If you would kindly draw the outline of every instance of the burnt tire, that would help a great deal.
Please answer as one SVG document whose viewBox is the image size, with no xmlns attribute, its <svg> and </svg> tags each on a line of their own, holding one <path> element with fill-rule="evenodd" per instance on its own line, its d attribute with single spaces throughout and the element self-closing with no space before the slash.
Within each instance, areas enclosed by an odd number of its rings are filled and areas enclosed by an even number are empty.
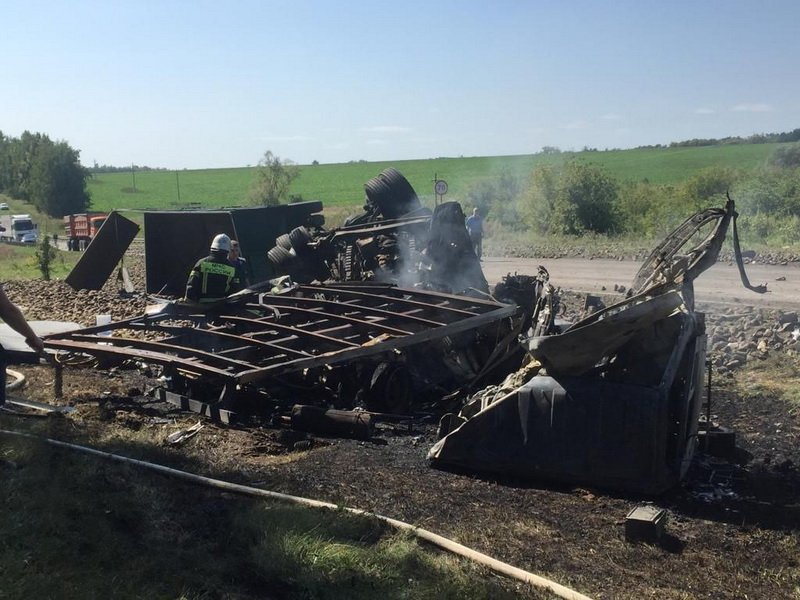
<svg viewBox="0 0 800 600">
<path fill-rule="evenodd" d="M 291 246 L 297 255 L 307 254 L 309 251 L 308 243 L 312 241 L 313 237 L 306 227 L 301 226 L 292 230 L 288 235 Z"/>
<path fill-rule="evenodd" d="M 279 236 L 276 240 L 276 246 L 281 247 L 287 250 L 291 250 L 292 246 L 289 234 L 286 233 Z"/>
<path fill-rule="evenodd" d="M 267 252 L 267 257 L 269 261 L 276 273 L 288 273 L 296 261 L 296 257 L 288 250 L 281 246 L 275 246 Z"/>
<path fill-rule="evenodd" d="M 403 364 L 385 362 L 378 365 L 371 378 L 367 399 L 367 408 L 372 411 L 399 414 L 405 414 L 410 411 L 412 402 L 412 388 L 410 372 Z"/>
</svg>

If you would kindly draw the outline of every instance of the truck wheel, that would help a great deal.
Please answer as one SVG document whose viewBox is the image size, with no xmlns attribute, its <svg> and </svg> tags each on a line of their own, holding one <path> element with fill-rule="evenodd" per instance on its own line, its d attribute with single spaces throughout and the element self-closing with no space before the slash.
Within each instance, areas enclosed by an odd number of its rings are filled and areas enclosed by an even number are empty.
<svg viewBox="0 0 800 600">
<path fill-rule="evenodd" d="M 396 169 L 390 167 L 381 172 L 380 176 L 387 184 L 391 189 L 396 202 L 402 206 L 402 214 L 409 212 L 421 206 L 416 192 L 406 178 Z"/>
<path fill-rule="evenodd" d="M 288 235 L 291 242 L 291 246 L 298 256 L 305 254 L 309 251 L 308 244 L 313 238 L 309 231 L 305 227 L 301 226 L 292 230 Z"/>
<path fill-rule="evenodd" d="M 396 202 L 391 187 L 387 184 L 385 180 L 379 177 L 374 177 L 365 184 L 365 189 L 366 195 L 370 203 L 377 208 L 385 219 L 394 219 L 403 212 L 395 206 Z"/>
<path fill-rule="evenodd" d="M 375 370 L 371 378 L 367 400 L 367 408 L 373 411 L 400 414 L 405 414 L 410 411 L 412 400 L 412 389 L 409 371 L 404 365 L 392 362 L 382 362 Z"/>
<path fill-rule="evenodd" d="M 294 255 L 288 250 L 280 246 L 276 246 L 268 251 L 267 256 L 268 259 L 276 273 L 280 273 L 284 274 L 288 273 L 296 259 Z"/>
</svg>

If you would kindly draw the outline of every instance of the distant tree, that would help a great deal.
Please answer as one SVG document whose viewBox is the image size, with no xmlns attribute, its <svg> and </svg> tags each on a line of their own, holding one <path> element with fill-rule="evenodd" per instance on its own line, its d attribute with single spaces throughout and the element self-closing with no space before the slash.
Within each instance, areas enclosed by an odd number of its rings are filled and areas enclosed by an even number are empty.
<svg viewBox="0 0 800 600">
<path fill-rule="evenodd" d="M 655 185 L 644 179 L 638 182 L 627 182 L 621 185 L 618 194 L 617 211 L 620 228 L 628 235 L 649 238 L 657 238 L 665 236 L 688 216 L 678 208 L 679 204 L 676 200 L 677 191 L 673 185 Z"/>
<path fill-rule="evenodd" d="M 681 189 L 681 203 L 683 209 L 690 213 L 723 203 L 726 192 L 731 188 L 738 178 L 738 173 L 730 168 L 717 166 L 703 169 L 685 181 Z"/>
<path fill-rule="evenodd" d="M 763 215 L 779 219 L 794 216 L 800 216 L 800 170 L 790 170 L 762 169 L 751 177 L 738 183 L 734 191 L 734 197 L 737 202 L 737 210 L 743 215 Z"/>
<path fill-rule="evenodd" d="M 78 151 L 73 149 L 65 142 L 52 143 L 48 139 L 48 143 L 42 143 L 38 149 L 31 166 L 29 177 L 29 198 L 36 208 L 50 216 L 59 217 L 73 213 L 84 212 L 90 207 L 90 197 L 86 188 L 86 181 L 89 176 L 89 171 L 80 165 Z"/>
<path fill-rule="evenodd" d="M 315 159 L 315 160 L 312 161 L 312 166 L 317 166 L 319 165 L 319 161 Z"/>
<path fill-rule="evenodd" d="M 559 169 L 552 166 L 540 167 L 533 172 L 530 187 L 523 202 L 523 214 L 527 222 L 541 232 L 572 235 L 580 235 L 587 232 L 602 233 L 616 233 L 619 229 L 619 221 L 616 208 L 618 197 L 618 186 L 615 180 L 608 176 L 597 166 L 573 160 Z"/>
<path fill-rule="evenodd" d="M 564 167 L 560 192 L 557 199 L 555 214 L 558 226 L 562 233 L 577 235 L 587 232 L 604 233 L 615 233 L 618 229 L 615 208 L 618 191 L 617 183 L 597 166 L 570 160 Z"/>
<path fill-rule="evenodd" d="M 561 173 L 561 168 L 553 165 L 544 165 L 536 168 L 532 171 L 528 188 L 520 201 L 520 211 L 524 221 L 530 228 L 539 233 L 546 234 L 550 231 L 558 193 Z"/>
<path fill-rule="evenodd" d="M 300 169 L 289 161 L 283 161 L 270 151 L 266 151 L 259 164 L 256 174 L 256 179 L 251 186 L 249 196 L 251 203 L 258 205 L 275 206 L 288 199 L 288 192 L 292 183 L 300 174 Z"/>
<path fill-rule="evenodd" d="M 20 138 L 12 141 L 10 148 L 10 159 L 11 169 L 9 185 L 6 191 L 9 195 L 29 202 L 32 196 L 31 189 L 32 184 L 31 177 L 33 167 L 42 147 L 52 145 L 52 141 L 46 135 L 24 131 Z"/>
<path fill-rule="evenodd" d="M 11 152 L 13 140 L 7 137 L 0 130 L 0 193 L 9 192 L 12 182 L 13 165 Z"/>
<path fill-rule="evenodd" d="M 769 165 L 781 168 L 795 168 L 800 167 L 800 144 L 791 144 L 793 145 L 783 146 L 778 148 L 774 151 L 769 160 Z"/>
</svg>

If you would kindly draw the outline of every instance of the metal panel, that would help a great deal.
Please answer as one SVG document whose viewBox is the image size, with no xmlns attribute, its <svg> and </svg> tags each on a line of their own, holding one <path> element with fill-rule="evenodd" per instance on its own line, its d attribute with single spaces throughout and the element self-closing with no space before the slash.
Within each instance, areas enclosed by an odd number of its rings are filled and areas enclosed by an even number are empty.
<svg viewBox="0 0 800 600">
<path fill-rule="evenodd" d="M 211 241 L 216 234 L 224 233 L 239 241 L 242 255 L 247 261 L 248 274 L 252 283 L 266 280 L 273 275 L 266 258 L 266 251 L 275 245 L 275 238 L 306 222 L 309 215 L 322 210 L 322 202 L 303 202 L 287 205 L 268 207 L 238 208 L 213 211 L 153 211 L 144 213 L 146 258 L 146 286 L 149 293 L 177 296 L 183 296 L 189 272 L 196 261 L 208 254 Z"/>
<path fill-rule="evenodd" d="M 277 237 L 307 223 L 309 215 L 323 211 L 322 201 L 309 201 L 280 206 L 232 209 L 231 214 L 234 227 L 237 233 L 242 255 L 247 261 L 250 279 L 254 283 L 267 280 L 275 276 L 270 264 L 266 259 L 267 251 L 275 246 Z"/>
<path fill-rule="evenodd" d="M 102 288 L 139 231 L 139 225 L 115 212 L 112 212 L 101 227 L 98 232 L 65 280 L 73 289 L 85 289 L 98 290 Z"/>
<path fill-rule="evenodd" d="M 208 255 L 211 241 L 216 234 L 223 233 L 236 238 L 230 212 L 224 211 L 161 211 L 144 213 L 146 276 L 146 287 L 148 293 L 178 296 L 183 296 L 189 273 L 196 261 L 204 256 Z"/>
</svg>

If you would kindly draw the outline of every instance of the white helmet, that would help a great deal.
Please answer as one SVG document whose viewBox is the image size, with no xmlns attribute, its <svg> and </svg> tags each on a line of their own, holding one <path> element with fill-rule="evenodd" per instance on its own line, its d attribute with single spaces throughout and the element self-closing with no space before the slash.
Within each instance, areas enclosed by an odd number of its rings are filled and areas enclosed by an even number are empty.
<svg viewBox="0 0 800 600">
<path fill-rule="evenodd" d="M 228 235 L 224 234 L 217 234 L 213 239 L 211 246 L 211 250 L 220 251 L 229 251 L 231 246 L 231 241 Z"/>
</svg>

